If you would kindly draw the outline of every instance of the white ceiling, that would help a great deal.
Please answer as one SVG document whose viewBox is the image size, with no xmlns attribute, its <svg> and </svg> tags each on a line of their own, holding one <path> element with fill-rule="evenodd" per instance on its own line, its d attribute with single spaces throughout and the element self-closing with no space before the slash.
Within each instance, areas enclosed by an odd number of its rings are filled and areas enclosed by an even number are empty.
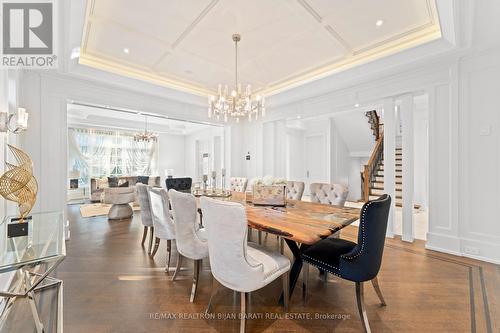
<svg viewBox="0 0 500 333">
<path fill-rule="evenodd" d="M 68 119 L 68 127 L 75 127 L 111 129 L 125 131 L 143 131 L 145 127 L 145 116 L 135 113 L 129 110 L 125 112 L 111 108 L 97 107 L 70 103 L 67 105 Z M 213 126 L 213 125 L 197 123 L 173 119 L 165 118 L 161 116 L 147 116 L 148 126 L 148 130 L 158 133 L 181 135 L 188 135 Z"/>
<path fill-rule="evenodd" d="M 241 83 L 251 83 L 254 88 L 268 94 L 330 74 L 336 71 L 369 61 L 439 38 L 441 34 L 434 0 L 229 0 L 89 0 L 82 39 L 80 63 L 121 74 L 199 94 L 206 94 L 215 90 L 218 83 L 232 84 L 234 80 L 234 45 L 231 39 L 232 33 L 240 33 L 242 37 L 239 47 L 239 70 Z M 384 20 L 379 28 L 375 24 L 377 20 Z M 130 50 L 128 54 L 124 52 L 125 47 Z"/>
</svg>

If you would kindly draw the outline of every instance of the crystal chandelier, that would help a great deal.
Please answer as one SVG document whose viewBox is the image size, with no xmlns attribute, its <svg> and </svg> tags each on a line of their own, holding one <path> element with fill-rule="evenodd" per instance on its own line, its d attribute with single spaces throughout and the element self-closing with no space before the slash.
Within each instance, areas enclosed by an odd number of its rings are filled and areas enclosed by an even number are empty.
<svg viewBox="0 0 500 333">
<path fill-rule="evenodd" d="M 134 141 L 139 142 L 151 142 L 149 141 L 157 142 L 158 138 L 158 136 L 156 133 L 150 132 L 149 133 L 148 128 L 147 115 L 145 115 L 145 128 L 144 132 L 139 132 L 134 134 Z"/>
<path fill-rule="evenodd" d="M 250 121 L 253 119 L 257 120 L 260 113 L 261 117 L 265 116 L 265 104 L 264 97 L 258 95 L 254 97 L 251 91 L 251 85 L 247 84 L 245 91 L 242 91 L 241 83 L 238 82 L 238 43 L 241 39 L 240 34 L 233 34 L 232 39 L 235 43 L 235 84 L 230 93 L 228 85 L 225 85 L 223 90 L 221 84 L 218 85 L 218 91 L 217 96 L 209 96 L 208 103 L 209 103 L 208 112 L 208 118 L 214 117 L 218 120 L 223 119 L 226 123 L 229 117 L 234 118 L 237 123 L 240 118 L 246 118 Z"/>
</svg>

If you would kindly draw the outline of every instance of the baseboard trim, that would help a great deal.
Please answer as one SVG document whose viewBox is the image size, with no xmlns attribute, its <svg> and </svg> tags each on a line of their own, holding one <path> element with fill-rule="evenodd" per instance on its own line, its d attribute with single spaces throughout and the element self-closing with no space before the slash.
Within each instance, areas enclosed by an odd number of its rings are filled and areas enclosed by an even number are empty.
<svg viewBox="0 0 500 333">
<path fill-rule="evenodd" d="M 497 253 L 500 253 L 500 246 L 496 244 L 492 244 L 470 239 L 433 233 L 429 232 L 427 235 L 426 249 L 469 258 L 495 264 L 500 264 L 500 260 L 498 257 Z M 465 249 L 468 245 L 476 248 L 481 252 L 488 255 L 483 255 L 466 253 Z M 488 254 L 492 254 L 489 257 Z"/>
<path fill-rule="evenodd" d="M 402 236 L 402 241 L 406 242 L 413 243 L 415 239 L 413 238 L 415 237 L 409 236 Z"/>
<path fill-rule="evenodd" d="M 428 232 L 426 238 L 427 240 L 426 244 L 426 248 L 438 251 L 461 256 L 462 253 L 461 248 L 461 241 L 459 237 L 453 236 L 440 234 L 438 233 Z"/>
<path fill-rule="evenodd" d="M 462 254 L 463 257 L 467 257 L 468 258 L 473 259 L 490 263 L 500 265 L 500 260 L 495 259 L 481 256 L 472 255 L 464 253 L 465 254 Z"/>
<path fill-rule="evenodd" d="M 425 248 L 428 250 L 430 250 L 444 253 L 453 255 L 462 257 L 463 256 L 461 252 L 454 251 L 439 247 L 428 245 L 426 244 Z"/>
</svg>

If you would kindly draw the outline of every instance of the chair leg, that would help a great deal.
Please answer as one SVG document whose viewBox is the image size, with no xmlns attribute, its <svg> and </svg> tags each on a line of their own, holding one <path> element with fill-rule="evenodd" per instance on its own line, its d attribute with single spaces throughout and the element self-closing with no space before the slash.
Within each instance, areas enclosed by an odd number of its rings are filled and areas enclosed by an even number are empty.
<svg viewBox="0 0 500 333">
<path fill-rule="evenodd" d="M 144 226 L 143 235 L 141 243 L 141 246 L 145 246 L 144 245 L 147 235 L 148 231 L 148 227 Z"/>
<path fill-rule="evenodd" d="M 262 231 L 260 230 L 258 230 L 258 244 L 261 245 L 262 243 Z"/>
<path fill-rule="evenodd" d="M 177 276 L 177 275 L 181 268 L 182 260 L 183 256 L 179 253 L 178 252 L 176 268 L 173 275 L 172 280 L 174 282 Z"/>
<path fill-rule="evenodd" d="M 160 244 L 160 238 L 156 237 L 155 236 L 155 241 L 153 250 L 151 254 L 152 259 L 153 258 L 157 252 Z"/>
<path fill-rule="evenodd" d="M 371 280 L 373 286 L 378 297 L 380 301 L 382 306 L 386 306 L 387 305 L 384 298 L 379 286 L 377 277 L 375 277 L 375 278 Z"/>
<path fill-rule="evenodd" d="M 309 273 L 309 264 L 305 262 L 303 262 L 302 272 L 303 274 L 303 302 L 305 303 L 307 300 L 308 287 Z"/>
<path fill-rule="evenodd" d="M 250 241 L 252 240 L 252 229 L 249 227 L 248 226 L 247 240 Z"/>
<path fill-rule="evenodd" d="M 148 253 L 152 253 L 152 249 L 154 233 L 154 227 L 149 227 L 150 229 L 149 245 L 148 249 Z"/>
<path fill-rule="evenodd" d="M 241 295 L 241 299 L 240 320 L 240 333 L 244 333 L 245 332 L 246 324 L 246 307 L 247 293 L 243 292 L 241 292 L 240 295 Z"/>
<path fill-rule="evenodd" d="M 366 311 L 364 304 L 364 293 L 363 282 L 356 282 L 356 295 L 358 311 L 359 313 L 363 328 L 365 333 L 371 333 Z"/>
<path fill-rule="evenodd" d="M 280 254 L 282 254 L 283 256 L 284 252 L 284 239 L 281 237 L 278 238 L 279 242 L 279 248 Z"/>
<path fill-rule="evenodd" d="M 198 209 L 199 219 L 199 227 L 202 228 L 203 226 L 203 215 L 201 209 Z"/>
<path fill-rule="evenodd" d="M 195 260 L 194 262 L 193 281 L 190 299 L 191 304 L 193 302 L 194 302 L 198 285 L 200 268 L 202 263 L 202 260 Z"/>
<path fill-rule="evenodd" d="M 283 300 L 284 310 L 287 314 L 289 307 L 289 293 L 290 289 L 289 286 L 290 276 L 290 272 L 288 271 L 282 275 L 283 289 Z"/>
<path fill-rule="evenodd" d="M 167 254 L 168 254 L 167 258 L 167 262 L 165 270 L 168 276 L 169 272 L 170 263 L 171 255 L 171 240 L 167 240 Z"/>
<path fill-rule="evenodd" d="M 323 282 L 326 283 L 328 282 L 328 273 L 327 271 L 323 271 Z"/>
<path fill-rule="evenodd" d="M 219 283 L 212 275 L 212 288 L 210 297 L 209 302 L 206 309 L 205 313 L 208 314 L 212 311 L 212 303 L 213 299 L 217 293 L 219 288 L 221 287 L 220 281 Z"/>
</svg>

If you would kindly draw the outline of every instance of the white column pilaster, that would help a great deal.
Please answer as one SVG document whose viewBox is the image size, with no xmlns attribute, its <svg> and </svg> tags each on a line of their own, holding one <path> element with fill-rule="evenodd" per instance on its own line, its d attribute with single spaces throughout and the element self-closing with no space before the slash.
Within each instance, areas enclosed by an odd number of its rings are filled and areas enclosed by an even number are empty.
<svg viewBox="0 0 500 333">
<path fill-rule="evenodd" d="M 275 157 L 274 170 L 273 175 L 277 177 L 286 177 L 286 120 L 283 119 L 276 121 L 275 134 Z"/>
<path fill-rule="evenodd" d="M 384 113 L 383 117 L 384 129 L 384 192 L 389 195 L 390 195 L 392 200 L 389 215 L 386 237 L 394 237 L 394 225 L 395 203 L 396 199 L 395 192 L 395 159 L 396 137 L 395 110 L 394 98 L 386 98 L 384 101 Z"/>
<path fill-rule="evenodd" d="M 414 146 L 413 142 L 414 138 L 413 103 L 413 94 L 406 94 L 401 97 L 401 105 L 400 112 L 402 123 L 402 206 L 402 241 L 413 242 L 414 238 L 413 210 L 414 202 Z"/>
</svg>

